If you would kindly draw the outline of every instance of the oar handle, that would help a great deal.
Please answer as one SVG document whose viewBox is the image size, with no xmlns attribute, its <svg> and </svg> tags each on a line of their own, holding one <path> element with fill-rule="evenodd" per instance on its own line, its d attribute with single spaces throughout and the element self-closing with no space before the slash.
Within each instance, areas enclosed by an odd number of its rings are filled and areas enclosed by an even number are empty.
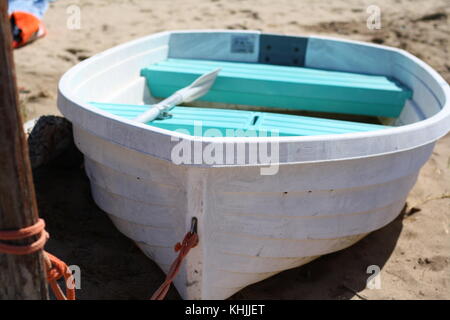
<svg viewBox="0 0 450 320">
<path fill-rule="evenodd" d="M 161 111 L 159 108 L 153 107 L 152 108 L 148 110 L 136 118 L 134 120 L 142 123 L 146 123 L 155 120 L 159 115 Z"/>
<path fill-rule="evenodd" d="M 155 120 L 161 113 L 165 111 L 169 111 L 170 109 L 183 101 L 183 97 L 177 92 L 176 93 L 169 97 L 152 106 L 151 108 L 139 116 L 134 119 L 134 120 L 142 123 L 146 123 Z"/>
</svg>

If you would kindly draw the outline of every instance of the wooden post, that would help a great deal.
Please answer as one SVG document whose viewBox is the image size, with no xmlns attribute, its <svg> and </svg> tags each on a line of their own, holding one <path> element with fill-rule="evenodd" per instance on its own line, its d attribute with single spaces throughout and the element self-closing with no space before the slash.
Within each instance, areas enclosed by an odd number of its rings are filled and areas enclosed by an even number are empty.
<svg viewBox="0 0 450 320">
<path fill-rule="evenodd" d="M 0 0 L 0 230 L 14 230 L 32 225 L 37 222 L 38 214 L 26 140 L 25 139 L 22 121 L 19 108 L 12 51 L 12 40 L 6 0 Z M 44 269 L 42 250 L 33 254 L 21 256 L 0 254 L 0 300 L 11 299 L 48 299 L 47 284 Z M 18 243 L 25 244 L 38 239 L 26 239 Z"/>
</svg>

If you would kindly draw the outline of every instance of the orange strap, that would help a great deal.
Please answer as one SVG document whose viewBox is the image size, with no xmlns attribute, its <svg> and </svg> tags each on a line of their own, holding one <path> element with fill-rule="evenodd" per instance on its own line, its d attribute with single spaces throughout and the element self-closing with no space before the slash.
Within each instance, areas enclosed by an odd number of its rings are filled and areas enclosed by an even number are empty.
<svg viewBox="0 0 450 320">
<path fill-rule="evenodd" d="M 0 231 L 0 241 L 20 240 L 35 236 L 40 234 L 39 239 L 32 243 L 27 245 L 15 245 L 0 243 L 0 253 L 16 255 L 24 255 L 34 253 L 43 248 L 49 236 L 45 229 L 45 223 L 43 219 L 39 219 L 34 225 L 16 230 L 9 231 Z M 75 300 L 75 286 L 74 279 L 68 267 L 65 263 L 49 253 L 44 251 L 43 253 L 47 269 L 47 279 L 54 293 L 58 300 Z M 61 277 L 64 277 L 66 281 L 66 296 L 62 291 L 57 282 Z"/>
<path fill-rule="evenodd" d="M 179 271 L 184 258 L 186 257 L 190 250 L 190 249 L 195 247 L 198 243 L 198 236 L 196 232 L 188 232 L 183 239 L 182 243 L 177 243 L 174 249 L 177 253 L 179 250 L 179 254 L 171 266 L 165 280 L 162 285 L 158 288 L 151 298 L 151 300 L 163 300 L 167 293 L 173 280 Z"/>
</svg>

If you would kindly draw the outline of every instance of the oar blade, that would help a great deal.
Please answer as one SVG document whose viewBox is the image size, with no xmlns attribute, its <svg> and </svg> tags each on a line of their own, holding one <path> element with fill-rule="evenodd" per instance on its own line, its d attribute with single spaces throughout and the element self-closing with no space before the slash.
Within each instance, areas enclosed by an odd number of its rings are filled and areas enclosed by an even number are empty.
<svg viewBox="0 0 450 320">
<path fill-rule="evenodd" d="M 203 75 L 197 79 L 189 86 L 185 88 L 178 91 L 183 97 L 183 102 L 190 102 L 196 100 L 204 95 L 210 90 L 214 83 L 221 69 L 219 68 L 208 73 Z"/>
</svg>

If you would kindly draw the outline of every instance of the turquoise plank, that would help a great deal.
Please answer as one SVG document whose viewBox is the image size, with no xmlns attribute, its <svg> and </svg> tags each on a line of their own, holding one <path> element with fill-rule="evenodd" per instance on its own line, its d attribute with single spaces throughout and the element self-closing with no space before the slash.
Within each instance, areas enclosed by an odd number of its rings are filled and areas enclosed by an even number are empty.
<svg viewBox="0 0 450 320">
<path fill-rule="evenodd" d="M 268 132 L 269 137 L 274 130 L 279 136 L 304 136 L 313 135 L 336 134 L 355 132 L 360 132 L 384 129 L 387 126 L 346 121 L 282 114 L 237 110 L 185 107 L 178 106 L 171 110 L 172 117 L 164 120 L 157 120 L 147 123 L 149 125 L 174 131 L 179 130 L 186 130 L 192 135 L 198 135 L 203 136 L 212 132 L 206 132 L 210 129 L 214 129 L 218 130 L 220 136 L 242 136 L 244 132 L 261 131 Z M 144 111 L 148 110 L 149 106 L 143 105 L 136 105 L 90 102 L 91 105 L 100 109 L 128 119 L 133 119 Z M 201 122 L 202 131 L 194 129 L 195 121 Z"/>
<path fill-rule="evenodd" d="M 226 91 L 215 90 L 211 90 L 208 94 L 197 100 L 204 101 L 210 101 L 231 104 L 239 104 L 253 106 L 260 106 L 276 108 L 280 108 L 294 110 L 303 110 L 335 113 L 348 114 L 357 114 L 373 116 L 378 116 L 379 114 L 377 110 L 381 108 L 384 110 L 383 115 L 386 117 L 398 117 L 398 110 L 396 105 L 392 105 L 375 103 L 364 103 L 364 105 L 358 102 L 341 100 L 335 100 L 331 101 L 326 99 L 301 97 L 281 96 L 277 96 L 276 99 L 268 99 L 268 95 L 257 93 L 239 93 L 239 100 L 237 101 L 235 93 Z M 174 93 L 180 87 L 157 85 L 153 85 L 151 89 L 152 94 L 158 97 L 167 97 Z"/>
<path fill-rule="evenodd" d="M 403 89 L 396 83 L 384 76 L 371 76 L 352 73 L 325 71 L 317 69 L 311 69 L 299 67 L 281 67 L 264 64 L 252 63 L 245 64 L 245 68 L 242 67 L 242 63 L 223 62 L 219 61 L 199 60 L 170 59 L 156 63 L 156 66 L 168 67 L 191 68 L 202 70 L 204 72 L 216 68 L 222 68 L 223 71 L 247 74 L 272 76 L 277 77 L 305 79 L 329 82 L 355 82 L 355 85 L 364 83 L 383 86 L 388 89 L 401 90 Z"/>
<path fill-rule="evenodd" d="M 211 91 L 201 99 L 206 101 L 301 110 L 355 114 L 374 116 L 397 117 L 400 113 L 406 100 L 411 96 L 411 92 L 403 88 L 396 82 L 381 76 L 373 76 L 339 72 L 330 72 L 303 68 L 244 63 L 198 60 L 169 59 L 143 69 L 141 73 L 147 80 L 148 85 L 153 95 L 159 97 L 166 97 L 181 88 L 188 85 L 200 75 L 217 67 L 223 67 Z"/>
<path fill-rule="evenodd" d="M 263 76 L 255 74 L 245 74 L 223 70 L 219 74 L 219 75 L 211 90 L 224 90 L 237 93 L 244 92 L 275 94 L 291 96 L 296 96 L 319 97 L 339 100 L 370 101 L 376 103 L 392 103 L 404 101 L 406 93 L 398 88 L 392 89 L 363 83 L 357 84 L 352 82 L 342 83 L 327 81 L 311 81 L 307 79 L 302 79 L 283 77 Z M 147 78 L 150 86 L 154 84 L 183 86 L 187 85 L 203 74 L 214 69 L 205 69 L 203 70 L 194 68 L 186 69 L 181 69 L 178 67 L 168 67 L 155 65 L 142 70 L 142 75 Z"/>
<path fill-rule="evenodd" d="M 403 91 L 408 94 L 408 90 L 403 87 L 396 81 L 383 76 L 361 74 L 346 72 L 328 71 L 310 68 L 277 66 L 266 64 L 217 61 L 185 59 L 169 59 L 153 64 L 153 66 L 176 67 L 186 69 L 201 68 L 203 72 L 211 69 L 221 67 L 223 72 L 244 73 L 248 73 L 252 74 L 280 76 L 284 79 L 298 78 L 303 79 L 324 81 L 329 83 L 338 82 L 355 82 L 350 85 L 357 87 L 362 84 L 367 83 L 375 85 L 382 85 L 393 90 Z"/>
<path fill-rule="evenodd" d="M 333 71 L 302 67 L 297 67 L 274 65 L 258 63 L 245 63 L 245 69 L 253 71 L 262 70 L 266 72 L 272 72 L 280 74 L 291 74 L 299 73 L 304 75 L 323 76 L 327 77 L 344 78 L 348 77 L 358 79 L 365 79 L 370 81 L 385 82 L 389 82 L 388 78 L 384 76 L 363 74 L 337 71 Z M 169 58 L 157 63 L 159 65 L 175 65 L 194 66 L 192 65 L 201 66 L 209 66 L 213 68 L 221 67 L 226 69 L 233 68 L 243 69 L 242 62 L 221 61 L 213 60 L 187 59 L 179 59 Z"/>
</svg>

